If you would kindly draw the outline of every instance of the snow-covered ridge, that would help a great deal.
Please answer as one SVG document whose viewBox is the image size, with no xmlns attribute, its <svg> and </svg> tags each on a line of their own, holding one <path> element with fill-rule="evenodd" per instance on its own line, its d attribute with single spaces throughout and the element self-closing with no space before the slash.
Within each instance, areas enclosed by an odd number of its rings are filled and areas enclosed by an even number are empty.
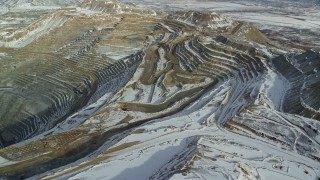
<svg viewBox="0 0 320 180">
<path fill-rule="evenodd" d="M 0 3 L 0 6 L 6 6 L 10 8 L 19 8 L 37 6 L 51 6 L 66 7 L 71 6 L 76 7 L 74 6 L 78 6 L 85 0 L 67 0 L 69 1 L 61 0 L 53 0 L 55 1 L 49 0 L 5 0 L 4 2 Z"/>
<path fill-rule="evenodd" d="M 0 35 L 0 46 L 9 47 L 20 48 L 25 46 L 29 44 L 39 37 L 50 31 L 50 30 L 63 25 L 69 18 L 63 15 L 63 13 L 58 13 L 43 18 L 36 22 L 24 28 L 11 33 L 10 34 Z"/>
<path fill-rule="evenodd" d="M 133 5 L 125 3 L 120 2 L 122 1 L 114 0 L 85 0 L 81 5 L 82 8 L 89 9 L 95 11 L 107 13 L 137 13 L 147 15 L 154 15 L 156 14 L 155 11 L 154 11 L 150 9 L 138 9 L 133 6 Z"/>
<path fill-rule="evenodd" d="M 171 18 L 173 18 L 186 23 L 191 24 L 198 27 L 202 27 L 214 29 L 221 28 L 225 28 L 230 26 L 235 22 L 230 19 L 219 14 L 213 12 L 193 11 L 189 11 L 187 12 L 177 12 L 177 14 L 173 14 Z"/>
</svg>

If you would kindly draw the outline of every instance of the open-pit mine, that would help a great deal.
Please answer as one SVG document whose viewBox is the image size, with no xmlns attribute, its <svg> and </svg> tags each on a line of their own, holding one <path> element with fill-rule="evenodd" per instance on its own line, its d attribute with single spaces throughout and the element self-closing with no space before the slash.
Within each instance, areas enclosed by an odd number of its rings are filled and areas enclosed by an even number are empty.
<svg viewBox="0 0 320 180">
<path fill-rule="evenodd" d="M 133 180 L 156 179 L 186 179 L 291 180 L 320 180 L 320 54 L 320 13 L 318 21 L 314 19 L 302 21 L 307 24 L 311 22 L 312 30 L 306 27 L 302 30 L 288 24 L 284 27 L 274 26 L 263 27 L 258 15 L 262 7 L 253 10 L 248 4 L 236 4 L 231 2 L 183 1 L 154 2 L 110 0 L 56 0 L 1 0 L 0 5 L 0 179 L 68 179 L 72 180 L 93 179 L 128 179 Z M 223 8 L 244 8 L 244 6 L 255 12 L 250 22 L 244 21 L 248 14 L 238 17 L 229 10 L 222 12 Z M 293 33 L 299 33 L 303 34 L 299 40 L 293 38 Z M 310 13 L 320 12 L 315 5 Z M 309 32 L 315 38 L 306 38 Z M 316 15 L 303 15 L 305 19 Z"/>
</svg>

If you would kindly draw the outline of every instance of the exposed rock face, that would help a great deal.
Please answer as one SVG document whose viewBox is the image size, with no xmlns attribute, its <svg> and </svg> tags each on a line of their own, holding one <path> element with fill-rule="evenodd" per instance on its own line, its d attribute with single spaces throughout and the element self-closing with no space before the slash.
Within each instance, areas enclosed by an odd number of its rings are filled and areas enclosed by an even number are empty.
<svg viewBox="0 0 320 180">
<path fill-rule="evenodd" d="M 0 23 L 4 25 L 0 30 L 0 176 L 9 179 L 29 178 L 70 179 L 88 178 L 99 179 L 170 179 L 192 179 L 201 177 L 209 179 L 267 179 L 271 177 L 316 179 L 320 175 L 319 162 L 320 146 L 319 121 L 320 54 L 312 49 L 302 53 L 286 53 L 284 49 L 276 46 L 254 26 L 241 22 L 237 22 L 211 12 L 192 11 L 171 13 L 157 12 L 112 0 L 86 0 L 82 1 L 56 2 L 61 8 L 56 9 L 28 10 L 9 12 L 0 17 Z M 19 1 L 6 1 L 1 5 L 6 7 L 19 5 Z M 45 5 L 46 1 L 24 1 L 39 6 Z"/>
<path fill-rule="evenodd" d="M 275 67 L 290 83 L 290 87 L 287 91 L 282 104 L 282 110 L 289 113 L 303 115 L 301 116 L 317 119 L 319 120 L 320 116 L 319 117 L 320 110 L 319 112 L 320 105 L 318 100 L 319 98 L 319 93 L 317 93 L 319 89 L 320 81 L 318 69 L 320 69 L 320 54 L 311 50 L 306 52 L 299 55 L 284 56 L 280 56 L 272 60 Z"/>
</svg>

